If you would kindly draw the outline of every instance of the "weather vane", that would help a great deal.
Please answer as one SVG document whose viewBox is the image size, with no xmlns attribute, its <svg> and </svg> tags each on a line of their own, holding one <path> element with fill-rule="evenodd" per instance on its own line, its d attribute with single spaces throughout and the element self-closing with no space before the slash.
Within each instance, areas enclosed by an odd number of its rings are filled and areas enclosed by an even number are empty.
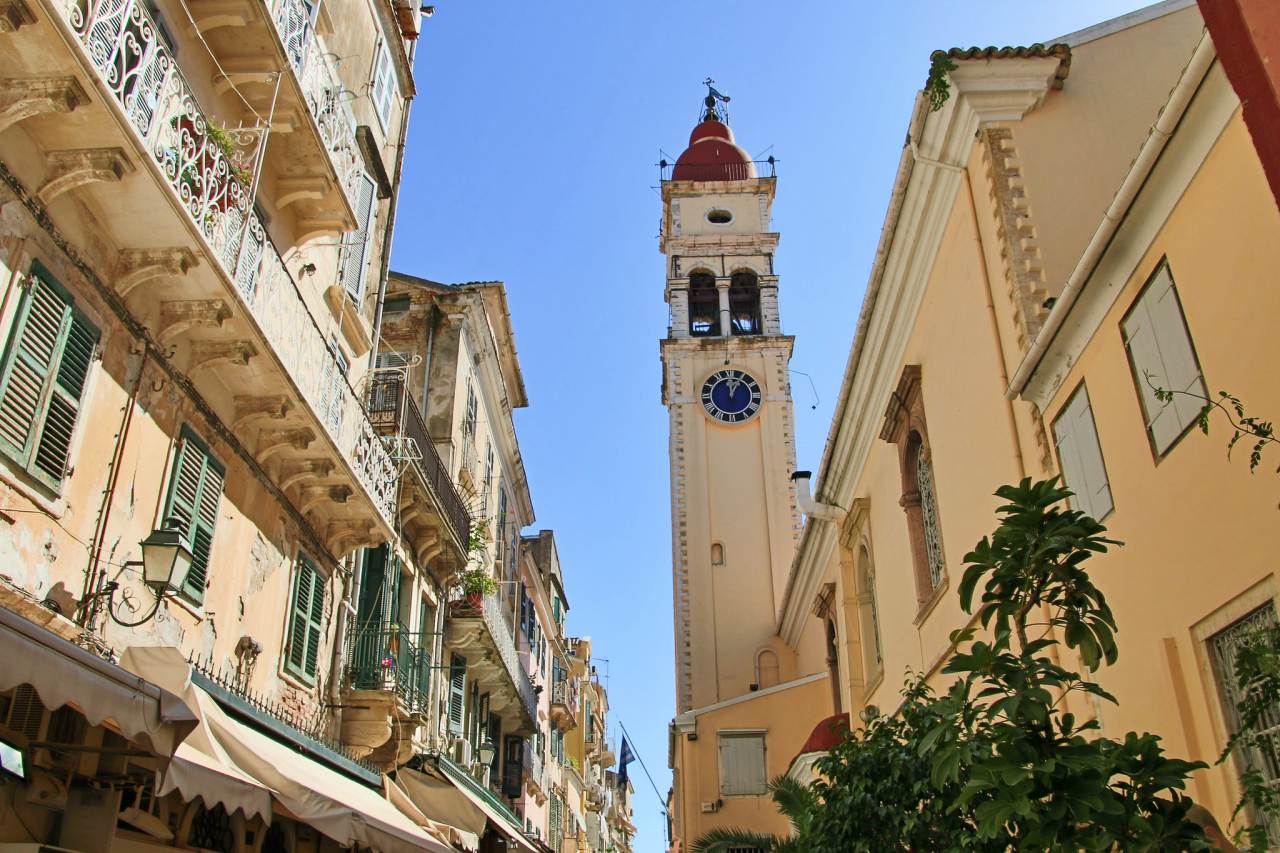
<svg viewBox="0 0 1280 853">
<path fill-rule="evenodd" d="M 728 104 L 731 98 L 717 90 L 714 86 L 715 81 L 708 76 L 702 83 L 708 87 L 708 93 L 704 100 L 706 109 L 702 120 L 718 120 L 727 123 L 728 119 L 727 109 L 723 105 Z"/>
</svg>

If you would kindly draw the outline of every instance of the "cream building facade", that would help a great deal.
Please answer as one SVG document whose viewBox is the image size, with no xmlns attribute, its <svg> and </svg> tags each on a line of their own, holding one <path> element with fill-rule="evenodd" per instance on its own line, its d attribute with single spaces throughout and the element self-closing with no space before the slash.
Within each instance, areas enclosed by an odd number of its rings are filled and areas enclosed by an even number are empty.
<svg viewBox="0 0 1280 853">
<path fill-rule="evenodd" d="M 0 656 L 0 738 L 5 754 L 0 844 L 32 842 L 94 853 L 168 847 L 258 851 L 547 850 L 556 831 L 548 793 L 563 782 L 546 768 L 567 605 L 552 534 L 520 535 L 535 520 L 510 411 L 527 403 L 501 284 L 445 287 L 387 273 L 422 14 L 410 4 L 356 0 L 253 2 L 36 2 L 5 5 L 0 16 L 0 340 Z M 191 568 L 170 587 L 147 581 L 159 554 Z M 472 571 L 493 578 L 499 592 L 469 603 L 458 582 Z"/>
<path fill-rule="evenodd" d="M 808 767 L 792 760 L 815 747 L 824 717 L 842 715 L 856 726 L 865 709 L 893 713 L 908 668 L 939 682 L 953 631 L 968 624 L 955 592 L 966 552 L 995 525 L 996 487 L 1026 477 L 1064 476 L 1079 506 L 1099 517 L 1125 546 L 1093 562 L 1092 571 L 1119 623 L 1120 662 L 1097 675 L 1119 706 L 1072 700 L 1070 710 L 1116 737 L 1131 729 L 1159 733 L 1171 754 L 1214 763 L 1233 728 L 1230 662 L 1243 631 L 1276 621 L 1269 538 L 1275 509 L 1272 480 L 1224 457 L 1229 431 L 1218 421 L 1205 437 L 1192 424 L 1199 405 L 1189 396 L 1161 405 L 1148 382 L 1207 396 L 1226 389 L 1265 419 L 1280 406 L 1266 368 L 1276 357 L 1265 323 L 1278 310 L 1266 281 L 1280 218 L 1233 91 L 1194 3 L 1172 0 L 1040 46 L 949 51 L 949 89 L 934 109 L 928 92 L 918 94 L 827 443 L 814 476 L 799 471 L 797 498 L 806 520 L 776 611 L 775 633 L 795 663 L 783 690 L 716 706 L 672 727 L 674 848 L 685 849 L 709 827 L 731 825 L 786 832 L 766 798 L 726 821 L 714 800 L 730 768 L 711 733 L 728 729 L 765 731 L 766 753 L 755 758 L 757 778 Z M 1230 764 L 1197 773 L 1190 793 L 1225 824 L 1238 796 L 1237 770 Z M 691 768 L 699 768 L 700 795 L 690 796 Z M 807 689 L 805 702 L 786 696 Z"/>
</svg>

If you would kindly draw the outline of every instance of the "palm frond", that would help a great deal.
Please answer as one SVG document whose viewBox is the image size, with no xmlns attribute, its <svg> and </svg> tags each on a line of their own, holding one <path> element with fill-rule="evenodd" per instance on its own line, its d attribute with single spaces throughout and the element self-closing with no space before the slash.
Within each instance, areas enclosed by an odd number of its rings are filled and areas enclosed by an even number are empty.
<svg viewBox="0 0 1280 853">
<path fill-rule="evenodd" d="M 736 848 L 754 848 L 766 853 L 777 849 L 783 840 L 770 835 L 753 832 L 738 828 L 718 828 L 707 831 L 695 841 L 691 849 L 693 853 L 725 853 Z"/>
<path fill-rule="evenodd" d="M 816 805 L 816 797 L 811 787 L 784 774 L 776 777 L 769 782 L 769 790 L 780 811 L 789 818 L 793 826 L 804 816 L 810 813 Z"/>
</svg>

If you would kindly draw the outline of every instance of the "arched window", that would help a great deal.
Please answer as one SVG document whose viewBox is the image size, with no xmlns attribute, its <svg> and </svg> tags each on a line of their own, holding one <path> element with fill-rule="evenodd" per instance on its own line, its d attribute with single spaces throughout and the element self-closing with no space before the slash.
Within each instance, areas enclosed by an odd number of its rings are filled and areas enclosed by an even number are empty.
<svg viewBox="0 0 1280 853">
<path fill-rule="evenodd" d="M 913 462 L 914 474 L 914 484 L 919 497 L 919 509 L 928 574 L 931 588 L 937 588 L 943 576 L 942 544 L 932 470 L 928 450 L 917 432 L 912 431 L 909 443 L 911 450 L 909 457 Z"/>
<path fill-rule="evenodd" d="M 724 548 L 722 544 L 717 542 L 712 544 L 711 549 L 711 561 L 712 565 L 724 565 Z"/>
<path fill-rule="evenodd" d="M 717 336 L 721 334 L 720 321 L 719 300 L 714 276 L 706 272 L 693 272 L 689 279 L 689 329 L 691 336 Z"/>
<path fill-rule="evenodd" d="M 732 330 L 733 335 L 752 335 L 761 334 L 760 301 L 757 275 L 750 271 L 740 271 L 733 274 L 729 290 L 729 305 Z"/>
<path fill-rule="evenodd" d="M 919 365 L 906 365 L 891 399 L 879 437 L 896 445 L 899 453 L 902 490 L 900 505 L 906 514 L 919 611 L 920 616 L 933 604 L 946 581 L 947 573 L 932 455 L 926 423 L 921 386 L 921 369 Z"/>
<path fill-rule="evenodd" d="M 826 635 L 827 661 L 829 672 L 829 683 L 832 694 L 834 712 L 838 714 L 842 711 L 841 704 L 841 690 L 839 674 L 839 656 L 837 627 L 834 619 L 828 618 L 826 622 Z"/>
<path fill-rule="evenodd" d="M 875 588 L 875 572 L 868 549 L 865 543 L 859 547 L 858 562 L 858 600 L 862 617 L 860 623 L 862 627 L 864 647 L 866 651 L 868 680 L 881 670 L 882 664 L 882 650 L 879 619 Z"/>
<path fill-rule="evenodd" d="M 760 689 L 764 689 L 777 685 L 779 681 L 779 662 L 776 652 L 770 649 L 764 649 L 757 654 L 757 684 Z"/>
</svg>

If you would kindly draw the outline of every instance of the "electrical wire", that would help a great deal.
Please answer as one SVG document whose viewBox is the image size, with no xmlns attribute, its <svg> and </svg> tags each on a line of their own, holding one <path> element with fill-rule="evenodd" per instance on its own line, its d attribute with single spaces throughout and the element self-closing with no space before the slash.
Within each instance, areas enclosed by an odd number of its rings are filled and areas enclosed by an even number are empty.
<svg viewBox="0 0 1280 853">
<path fill-rule="evenodd" d="M 63 525 L 59 519 L 40 509 L 24 509 L 9 507 L 0 507 L 0 513 L 27 513 L 44 515 L 63 531 L 66 535 L 89 552 L 91 546 L 83 541 Z M 110 561 L 104 560 L 105 565 L 136 573 L 134 567 L 121 563 L 114 563 Z"/>
</svg>

